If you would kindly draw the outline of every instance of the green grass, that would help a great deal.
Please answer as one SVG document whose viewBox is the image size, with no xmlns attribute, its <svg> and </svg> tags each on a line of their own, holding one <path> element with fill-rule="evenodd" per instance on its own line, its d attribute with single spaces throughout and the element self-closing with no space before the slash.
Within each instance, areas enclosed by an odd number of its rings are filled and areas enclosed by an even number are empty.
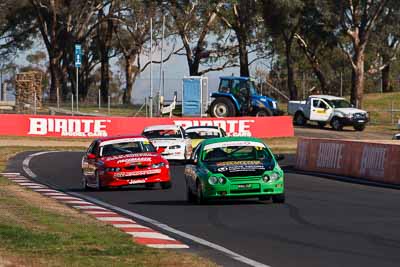
<svg viewBox="0 0 400 267">
<path fill-rule="evenodd" d="M 3 266 L 2 262 L 9 262 L 13 266 L 25 265 L 30 266 L 216 266 L 210 261 L 185 252 L 149 248 L 133 243 L 131 237 L 108 225 L 100 222 L 88 216 L 29 190 L 23 189 L 0 176 L 0 266 Z M 35 148 L 3 147 L 0 150 L 0 171 L 4 170 L 7 160 L 14 155 L 25 150 L 31 150 Z M 46 148 L 51 151 L 55 148 Z"/>
<path fill-rule="evenodd" d="M 370 112 L 371 124 L 391 124 L 393 119 L 393 121 L 396 125 L 400 117 L 400 112 L 393 113 L 393 118 L 391 112 L 387 111 L 391 109 L 392 105 L 394 109 L 400 110 L 400 92 L 395 92 L 391 93 L 373 93 L 364 95 L 363 108 Z"/>
</svg>

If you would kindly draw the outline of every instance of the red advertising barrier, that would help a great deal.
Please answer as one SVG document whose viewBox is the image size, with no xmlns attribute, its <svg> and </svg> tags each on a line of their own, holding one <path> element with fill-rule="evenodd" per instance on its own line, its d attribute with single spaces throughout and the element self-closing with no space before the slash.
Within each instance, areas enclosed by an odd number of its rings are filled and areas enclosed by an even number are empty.
<svg viewBox="0 0 400 267">
<path fill-rule="evenodd" d="M 364 179 L 393 184 L 400 184 L 400 170 L 399 166 L 400 158 L 400 144 L 389 144 L 358 141 L 323 139 L 299 138 L 298 142 L 296 164 L 297 169 L 308 171 L 334 174 Z"/>
<path fill-rule="evenodd" d="M 279 137 L 294 136 L 294 130 L 292 124 L 292 118 L 287 116 L 271 117 L 246 117 L 220 118 L 156 118 L 134 117 L 92 117 L 70 116 L 51 116 L 29 115 L 13 115 L 5 114 L 0 116 L 0 135 L 23 136 L 75 137 L 89 138 L 116 135 L 133 134 L 140 134 L 145 127 L 153 125 L 173 124 L 180 125 L 185 128 L 192 126 L 218 126 L 222 128 L 231 136 L 251 136 L 263 138 L 266 137 Z"/>
</svg>

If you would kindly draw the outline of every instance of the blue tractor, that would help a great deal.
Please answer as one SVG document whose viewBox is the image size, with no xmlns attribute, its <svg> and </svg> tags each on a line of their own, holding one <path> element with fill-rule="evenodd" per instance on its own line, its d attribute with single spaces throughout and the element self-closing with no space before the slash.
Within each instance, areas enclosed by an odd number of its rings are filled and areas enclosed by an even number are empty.
<svg viewBox="0 0 400 267">
<path fill-rule="evenodd" d="M 248 77 L 224 76 L 226 77 L 220 77 L 220 84 L 217 92 L 212 93 L 211 97 L 214 98 L 209 108 L 209 114 L 213 117 L 222 117 L 245 116 L 268 116 L 281 115 L 284 113 L 278 109 L 277 101 L 275 99 L 259 94 L 252 79 Z"/>
</svg>

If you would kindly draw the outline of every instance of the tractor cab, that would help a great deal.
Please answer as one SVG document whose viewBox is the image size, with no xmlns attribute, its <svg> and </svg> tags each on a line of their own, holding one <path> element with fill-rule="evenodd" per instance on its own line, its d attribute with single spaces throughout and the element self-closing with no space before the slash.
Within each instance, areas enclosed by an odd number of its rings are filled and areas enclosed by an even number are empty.
<svg viewBox="0 0 400 267">
<path fill-rule="evenodd" d="M 210 105 L 209 112 L 212 117 L 250 116 L 267 116 L 278 115 L 278 112 L 276 100 L 259 94 L 256 88 L 254 80 L 248 77 L 226 76 L 224 77 L 220 77 L 220 82 L 218 91 L 212 94 L 211 97 L 215 98 Z"/>
</svg>

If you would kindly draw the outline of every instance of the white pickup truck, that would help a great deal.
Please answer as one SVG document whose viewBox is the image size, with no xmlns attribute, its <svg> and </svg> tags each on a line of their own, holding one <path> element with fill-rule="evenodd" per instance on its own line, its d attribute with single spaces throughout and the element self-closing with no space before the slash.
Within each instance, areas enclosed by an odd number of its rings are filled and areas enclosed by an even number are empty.
<svg viewBox="0 0 400 267">
<path fill-rule="evenodd" d="M 368 113 L 366 111 L 354 108 L 346 99 L 339 97 L 327 95 L 312 95 L 305 101 L 289 101 L 288 108 L 288 114 L 294 116 L 293 120 L 295 125 L 305 125 L 309 121 L 317 122 L 320 127 L 324 127 L 328 123 L 336 130 L 342 130 L 344 126 L 353 126 L 356 131 L 363 131 L 369 119 Z"/>
</svg>

